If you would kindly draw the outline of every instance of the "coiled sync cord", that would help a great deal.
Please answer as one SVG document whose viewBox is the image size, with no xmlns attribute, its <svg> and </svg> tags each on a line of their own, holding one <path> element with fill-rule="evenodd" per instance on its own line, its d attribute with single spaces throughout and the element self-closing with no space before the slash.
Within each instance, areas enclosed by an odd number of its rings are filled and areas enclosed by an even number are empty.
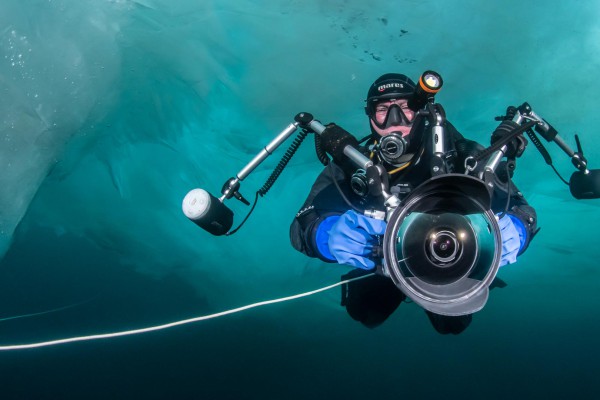
<svg viewBox="0 0 600 400">
<path fill-rule="evenodd" d="M 254 210 L 257 204 L 259 196 L 264 197 L 272 187 L 300 146 L 309 133 L 306 129 L 298 133 L 298 134 L 277 165 L 263 186 L 256 192 L 254 201 L 251 208 L 246 216 L 236 228 L 226 233 L 226 237 L 232 235 L 238 231 L 245 223 L 247 221 Z"/>
</svg>

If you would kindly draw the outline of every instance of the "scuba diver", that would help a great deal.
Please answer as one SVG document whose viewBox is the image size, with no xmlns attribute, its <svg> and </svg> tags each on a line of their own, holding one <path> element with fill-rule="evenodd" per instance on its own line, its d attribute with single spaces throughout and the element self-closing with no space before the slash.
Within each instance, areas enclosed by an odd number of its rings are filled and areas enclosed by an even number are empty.
<svg viewBox="0 0 600 400">
<path fill-rule="evenodd" d="M 382 262 L 381 239 L 386 229 L 386 222 L 363 215 L 377 198 L 369 197 L 365 174 L 348 164 L 330 162 L 317 178 L 306 200 L 292 222 L 290 229 L 290 239 L 294 248 L 310 257 L 318 258 L 327 263 L 336 263 L 355 267 L 341 279 L 355 278 L 375 271 Z M 365 112 L 369 119 L 371 134 L 362 140 L 360 150 L 374 162 L 384 166 L 388 175 L 391 191 L 402 199 L 430 177 L 429 169 L 423 167 L 424 132 L 428 121 L 416 118 L 418 110 L 411 101 L 415 94 L 416 84 L 404 74 L 389 73 L 381 76 L 370 86 L 366 100 Z M 494 176 L 495 184 L 491 209 L 498 216 L 502 245 L 500 266 L 514 263 L 526 249 L 537 231 L 537 214 L 510 180 L 512 173 L 502 163 Z M 384 322 L 406 298 L 388 277 L 377 274 L 367 279 L 356 280 L 342 286 L 342 303 L 351 317 L 371 329 Z M 452 139 L 453 152 L 448 164 L 454 173 L 464 173 L 466 158 L 484 149 L 482 145 L 463 137 L 450 122 L 446 121 L 444 126 Z M 472 314 L 457 316 L 445 316 L 425 310 L 435 330 L 442 334 L 459 334 L 471 324 Z"/>
</svg>

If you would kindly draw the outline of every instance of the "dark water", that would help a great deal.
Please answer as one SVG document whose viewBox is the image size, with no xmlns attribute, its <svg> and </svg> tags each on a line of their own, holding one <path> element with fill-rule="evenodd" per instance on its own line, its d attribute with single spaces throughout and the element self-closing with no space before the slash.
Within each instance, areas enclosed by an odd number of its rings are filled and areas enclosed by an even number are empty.
<svg viewBox="0 0 600 400">
<path fill-rule="evenodd" d="M 369 132 L 362 104 L 369 84 L 383 72 L 403 72 L 415 78 L 430 67 L 441 73 L 446 84 L 438 96 L 453 124 L 465 135 L 486 144 L 506 107 L 527 101 L 554 125 L 570 146 L 575 147 L 574 133 L 579 133 L 592 169 L 600 167 L 596 98 L 598 64 L 598 6 L 593 0 L 576 3 L 506 1 L 501 7 L 472 0 L 374 2 L 336 1 L 131 1 L 61 0 L 29 2 L 6 0 L 0 6 L 0 191 L 0 251 L 8 250 L 0 262 L 0 346 L 136 329 L 223 311 L 256 302 L 292 295 L 336 283 L 349 268 L 313 261 L 294 251 L 288 241 L 288 226 L 321 168 L 309 144 L 302 148 L 242 231 L 229 238 L 210 237 L 181 215 L 181 200 L 188 190 L 199 186 L 214 193 L 301 111 L 310 111 L 325 123 L 333 120 L 360 138 Z M 515 180 L 537 212 L 542 230 L 518 263 L 499 270 L 506 287 L 492 290 L 488 303 L 462 335 L 446 337 L 435 332 L 421 308 L 405 302 L 382 326 L 370 330 L 352 320 L 340 304 L 340 287 L 305 298 L 152 333 L 11 352 L 0 352 L 0 399 L 96 399 L 119 398 L 204 399 L 527 398 L 596 398 L 600 351 L 600 248 L 597 243 L 600 209 L 599 200 L 576 201 L 530 145 L 518 164 Z M 269 159 L 241 187 L 248 198 L 263 184 L 278 161 Z M 567 179 L 573 170 L 569 159 L 554 145 L 547 145 L 557 167 Z M 238 223 L 248 210 L 244 205 L 231 203 Z"/>
<path fill-rule="evenodd" d="M 593 306 L 585 306 L 585 301 L 597 301 L 597 293 L 578 294 L 564 282 L 564 290 L 552 283 L 534 281 L 518 273 L 514 270 L 500 275 L 509 283 L 506 288 L 493 290 L 490 302 L 461 336 L 443 336 L 434 332 L 422 311 L 415 304 L 403 304 L 385 324 L 371 331 L 352 321 L 337 304 L 338 288 L 330 293 L 182 327 L 142 335 L 0 354 L 4 398 L 308 398 L 360 398 L 374 396 L 430 398 L 481 398 L 545 398 L 593 397 L 598 358 L 597 337 L 600 328 Z M 30 342 L 143 327 L 220 311 L 186 282 L 174 276 L 154 279 L 120 264 L 119 256 L 98 249 L 85 238 L 59 236 L 41 228 L 18 238 L 2 263 L 1 299 L 3 317 L 39 309 L 40 304 L 57 307 L 75 301 L 88 301 L 76 307 L 41 316 L 2 322 L 2 344 Z"/>
</svg>

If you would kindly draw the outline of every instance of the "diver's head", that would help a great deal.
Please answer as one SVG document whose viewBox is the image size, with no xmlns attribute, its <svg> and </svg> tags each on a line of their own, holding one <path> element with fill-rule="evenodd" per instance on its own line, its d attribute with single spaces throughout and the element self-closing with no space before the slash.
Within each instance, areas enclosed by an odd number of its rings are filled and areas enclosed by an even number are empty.
<svg viewBox="0 0 600 400">
<path fill-rule="evenodd" d="M 408 107 L 408 100 L 414 95 L 416 85 L 411 79 L 402 74 L 393 73 L 389 73 L 381 76 L 372 84 L 368 92 L 366 102 L 365 111 L 370 121 L 371 132 L 380 136 L 385 136 L 393 133 L 400 134 L 403 138 L 410 134 L 415 116 L 415 112 Z"/>
</svg>

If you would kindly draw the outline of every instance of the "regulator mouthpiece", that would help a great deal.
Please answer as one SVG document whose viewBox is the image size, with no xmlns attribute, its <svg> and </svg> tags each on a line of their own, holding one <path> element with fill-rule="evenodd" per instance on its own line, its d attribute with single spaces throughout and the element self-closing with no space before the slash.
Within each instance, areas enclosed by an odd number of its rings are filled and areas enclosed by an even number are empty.
<svg viewBox="0 0 600 400">
<path fill-rule="evenodd" d="M 233 212 L 218 199 L 203 189 L 194 189 L 189 192 L 182 201 L 182 211 L 190 220 L 203 229 L 216 236 L 224 235 L 230 230 L 233 223 Z"/>
<path fill-rule="evenodd" d="M 403 137 L 401 133 L 393 132 L 381 138 L 378 148 L 380 157 L 385 161 L 393 165 L 398 164 L 408 149 L 409 143 L 408 139 Z"/>
</svg>

